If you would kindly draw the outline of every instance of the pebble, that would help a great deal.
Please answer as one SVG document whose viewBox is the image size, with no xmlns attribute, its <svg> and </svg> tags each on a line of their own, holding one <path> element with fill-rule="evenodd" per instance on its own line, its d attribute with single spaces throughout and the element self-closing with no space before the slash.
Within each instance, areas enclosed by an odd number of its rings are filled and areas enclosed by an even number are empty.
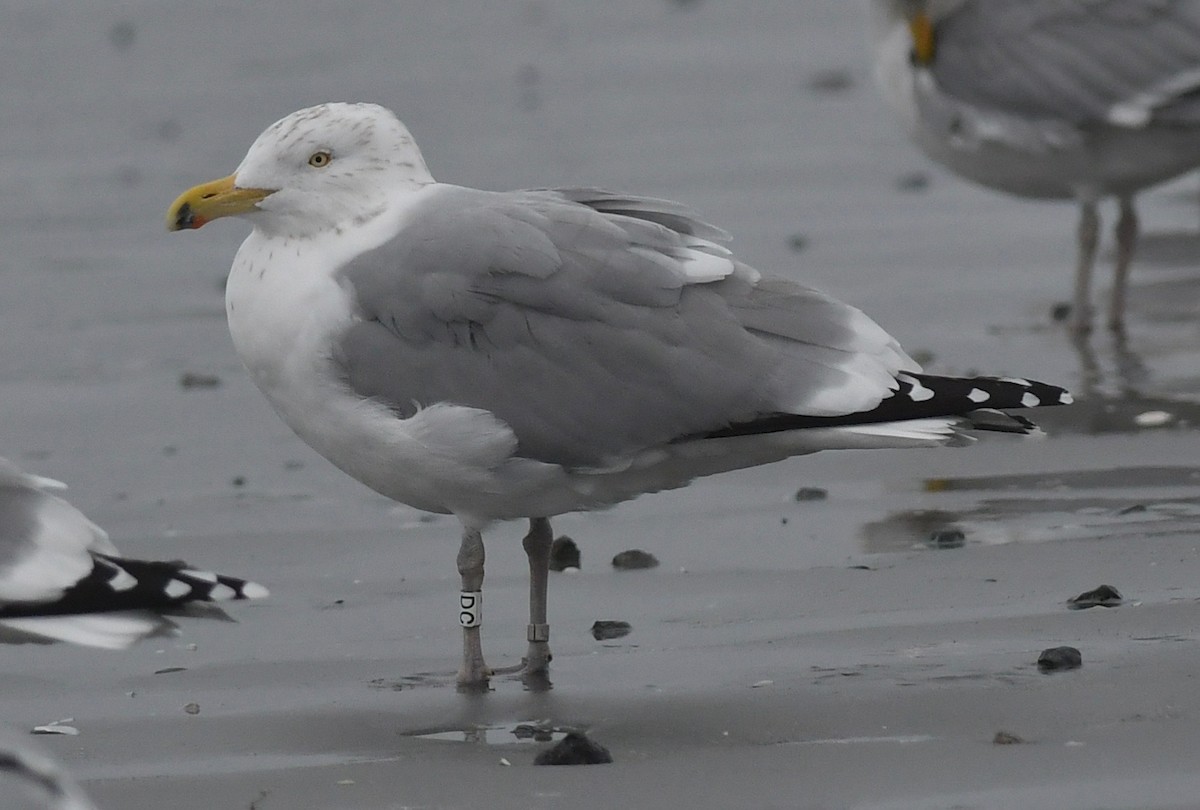
<svg viewBox="0 0 1200 810">
<path fill-rule="evenodd" d="M 550 570 L 560 572 L 570 568 L 581 568 L 581 553 L 579 547 L 572 538 L 566 535 L 562 535 L 552 541 L 549 566 Z"/>
<path fill-rule="evenodd" d="M 190 702 L 184 706 L 184 710 L 187 714 L 191 715 L 195 715 L 199 714 L 200 710 L 199 704 L 194 702 Z"/>
<path fill-rule="evenodd" d="M 577 765 L 608 764 L 614 762 L 608 749 L 591 740 L 583 733 L 571 731 L 561 741 L 552 747 L 541 751 L 534 760 L 534 765 Z"/>
<path fill-rule="evenodd" d="M 965 544 L 965 536 L 964 532 L 958 529 L 943 529 L 932 532 L 928 541 L 928 545 L 937 549 L 954 549 L 963 547 Z"/>
<path fill-rule="evenodd" d="M 195 372 L 186 372 L 181 375 L 179 382 L 180 386 L 186 390 L 191 389 L 214 388 L 221 386 L 221 379 L 217 375 Z"/>
<path fill-rule="evenodd" d="M 1114 607 L 1123 603 L 1123 596 L 1115 587 L 1108 585 L 1102 585 L 1092 590 L 1082 593 L 1067 600 L 1070 609 L 1077 610 L 1095 607 Z"/>
<path fill-rule="evenodd" d="M 923 192 L 929 187 L 931 180 L 930 176 L 923 172 L 913 172 L 896 177 L 895 184 L 896 189 L 902 192 L 910 193 Z"/>
<path fill-rule="evenodd" d="M 623 637 L 627 635 L 631 632 L 632 628 L 631 624 L 627 622 L 618 620 L 596 620 L 592 626 L 591 631 L 594 639 L 598 641 L 614 639 Z"/>
<path fill-rule="evenodd" d="M 829 493 L 825 489 L 817 487 L 802 487 L 795 492 L 794 499 L 797 502 L 818 501 L 827 499 Z"/>
<path fill-rule="evenodd" d="M 1076 648 L 1067 646 L 1044 649 L 1038 657 L 1037 664 L 1039 670 L 1045 673 L 1080 668 L 1082 664 L 1081 652 Z"/>
<path fill-rule="evenodd" d="M 993 738 L 993 744 L 998 745 L 1007 745 L 1022 744 L 1027 742 L 1018 735 L 1002 730 L 996 732 Z"/>
<path fill-rule="evenodd" d="M 652 553 L 636 549 L 621 551 L 612 558 L 612 566 L 619 570 L 629 570 L 653 568 L 659 566 L 659 561 Z"/>
</svg>

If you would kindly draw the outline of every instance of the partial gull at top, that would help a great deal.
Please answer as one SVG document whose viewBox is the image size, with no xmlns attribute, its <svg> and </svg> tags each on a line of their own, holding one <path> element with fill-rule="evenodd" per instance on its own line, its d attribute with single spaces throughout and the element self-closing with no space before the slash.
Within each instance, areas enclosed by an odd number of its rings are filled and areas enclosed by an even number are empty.
<svg viewBox="0 0 1200 810">
<path fill-rule="evenodd" d="M 121 557 L 103 530 L 55 492 L 66 488 L 61 482 L 24 472 L 6 459 L 0 458 L 0 643 L 46 643 L 61 640 L 95 648 L 123 649 L 143 638 L 171 630 L 175 626 L 164 614 L 180 611 L 190 603 L 265 597 L 268 590 L 256 583 L 189 567 L 186 563 L 134 560 Z"/>
<path fill-rule="evenodd" d="M 946 378 L 924 374 L 893 338 L 863 313 L 827 295 L 744 265 L 722 243 L 726 235 L 674 202 L 592 189 L 545 189 L 497 193 L 434 182 L 411 135 L 390 111 L 372 104 L 327 104 L 295 112 L 270 127 L 255 141 L 234 175 L 188 190 L 170 206 L 167 221 L 172 230 L 195 228 L 221 216 L 242 216 L 254 227 L 233 261 L 225 297 L 234 345 L 257 385 L 289 426 L 335 465 L 382 494 L 424 510 L 457 515 L 464 528 L 457 561 L 463 589 L 454 611 L 465 631 L 460 683 L 478 687 L 489 680 L 480 642 L 484 526 L 497 519 L 527 518 L 531 590 L 526 675 L 543 676 L 549 660 L 546 590 L 551 516 L 610 505 L 646 493 L 685 485 L 694 478 L 826 449 L 934 446 L 961 442 L 972 425 L 1028 432 L 1030 423 L 988 410 L 1060 404 L 1070 398 L 1061 388 L 1020 379 Z"/>
<path fill-rule="evenodd" d="M 1116 331 L 1124 328 L 1129 269 L 1139 228 L 1133 199 L 1137 192 L 1200 166 L 1200 3 L 1195 0 L 872 0 L 877 80 L 909 134 L 927 155 L 963 177 L 992 188 L 1030 198 L 1077 200 L 1080 207 L 1072 316 L 1073 329 L 1086 332 L 1092 323 L 1091 280 L 1100 226 L 1097 204 L 1104 197 L 1116 196 L 1120 212 L 1116 227 L 1115 271 L 1106 325 Z"/>
</svg>

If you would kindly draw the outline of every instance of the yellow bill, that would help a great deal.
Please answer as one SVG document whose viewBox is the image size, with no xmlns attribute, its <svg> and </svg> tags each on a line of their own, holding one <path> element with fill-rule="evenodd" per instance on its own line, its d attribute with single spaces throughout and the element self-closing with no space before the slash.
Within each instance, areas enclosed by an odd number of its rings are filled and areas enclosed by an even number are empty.
<svg viewBox="0 0 1200 810">
<path fill-rule="evenodd" d="M 171 231 L 199 228 L 210 221 L 251 211 L 265 198 L 274 192 L 270 189 L 236 188 L 234 174 L 224 178 L 196 186 L 181 194 L 169 207 L 166 218 L 167 229 Z"/>
</svg>

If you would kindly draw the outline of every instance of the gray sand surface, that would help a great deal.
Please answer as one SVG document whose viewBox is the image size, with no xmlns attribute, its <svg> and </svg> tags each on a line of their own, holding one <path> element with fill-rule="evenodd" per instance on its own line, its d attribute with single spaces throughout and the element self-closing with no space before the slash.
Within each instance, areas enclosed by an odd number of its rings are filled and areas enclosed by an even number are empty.
<svg viewBox="0 0 1200 810">
<path fill-rule="evenodd" d="M 1198 229 L 1194 178 L 1143 195 L 1144 247 L 1134 269 L 1128 346 L 1100 333 L 1080 352 L 1048 315 L 1069 294 L 1074 207 L 1020 202 L 971 187 L 932 167 L 906 142 L 871 85 L 863 5 L 845 0 L 746 2 L 644 0 L 403 3 L 226 3 L 194 8 L 157 2 L 31 3 L 0 1 L 0 413 L 0 455 L 71 484 L 70 498 L 131 554 L 181 558 L 267 583 L 271 599 L 230 609 L 238 623 L 185 621 L 182 635 L 116 654 L 66 647 L 7 647 L 0 668 L 0 721 L 20 729 L 70 716 L 80 735 L 41 739 L 106 810 L 530 807 L 831 808 L 1180 808 L 1200 806 L 1200 433 Z M 231 172 L 259 130 L 295 108 L 327 100 L 372 100 L 394 108 L 413 131 L 438 179 L 485 188 L 588 184 L 683 200 L 735 235 L 734 249 L 750 264 L 804 279 L 866 309 L 936 372 L 1022 374 L 1072 386 L 1084 401 L 1045 416 L 1046 440 L 991 440 L 965 450 L 833 453 L 699 482 L 692 488 L 554 522 L 582 547 L 583 571 L 551 576 L 553 690 L 535 694 L 503 678 L 483 697 L 456 694 L 456 522 L 395 506 L 335 471 L 283 427 L 242 371 L 226 335 L 220 285 L 245 226 L 222 222 L 197 234 L 167 234 L 164 208 L 185 187 Z M 484 645 L 493 665 L 515 664 L 524 648 L 526 571 L 516 523 L 490 531 Z M 613 753 L 612 766 L 533 769 L 540 743 L 518 741 L 510 729 L 521 721 L 586 730 Z M 1061 644 L 1081 649 L 1083 668 L 1047 676 L 1036 671 L 1039 650 Z M 1122 590 L 1123 606 L 1071 612 L 1065 600 L 1105 582 Z M 613 572 L 607 560 L 635 546 L 663 561 L 652 571 Z M 589 633 L 595 619 L 630 621 L 631 635 L 599 643 Z M 930 548 L 929 533 L 948 526 L 964 532 L 962 548 Z M 181 387 L 185 372 L 218 376 L 213 388 Z M 799 487 L 824 487 L 827 500 L 796 503 Z M 1134 417 L 1157 410 L 1166 424 L 1140 428 Z M 998 730 L 1019 736 L 1025 744 L 993 745 Z"/>
</svg>

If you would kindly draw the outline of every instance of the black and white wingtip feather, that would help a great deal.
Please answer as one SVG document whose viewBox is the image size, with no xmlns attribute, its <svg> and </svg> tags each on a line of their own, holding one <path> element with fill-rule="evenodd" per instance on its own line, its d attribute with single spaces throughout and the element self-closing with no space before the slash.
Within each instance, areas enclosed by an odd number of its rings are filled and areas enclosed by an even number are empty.
<svg viewBox="0 0 1200 810">
<path fill-rule="evenodd" d="M 63 488 L 58 482 L 26 474 L 4 459 L 0 459 L 0 642 L 14 643 L 66 641 L 93 647 L 123 649 L 143 638 L 171 631 L 176 627 L 164 614 L 177 613 L 190 605 L 267 597 L 268 590 L 258 583 L 195 568 L 181 561 L 166 562 L 121 558 L 105 533 L 67 502 L 49 490 Z"/>
<path fill-rule="evenodd" d="M 905 371 L 896 376 L 897 390 L 873 409 L 837 416 L 810 416 L 791 414 L 774 414 L 749 422 L 735 424 L 707 435 L 714 438 L 820 428 L 847 427 L 941 418 L 955 418 L 957 430 L 979 430 L 1026 434 L 1037 434 L 1041 430 L 1027 417 L 1007 411 L 1072 404 L 1072 395 L 1062 387 L 1015 377 L 948 377 Z"/>
</svg>

